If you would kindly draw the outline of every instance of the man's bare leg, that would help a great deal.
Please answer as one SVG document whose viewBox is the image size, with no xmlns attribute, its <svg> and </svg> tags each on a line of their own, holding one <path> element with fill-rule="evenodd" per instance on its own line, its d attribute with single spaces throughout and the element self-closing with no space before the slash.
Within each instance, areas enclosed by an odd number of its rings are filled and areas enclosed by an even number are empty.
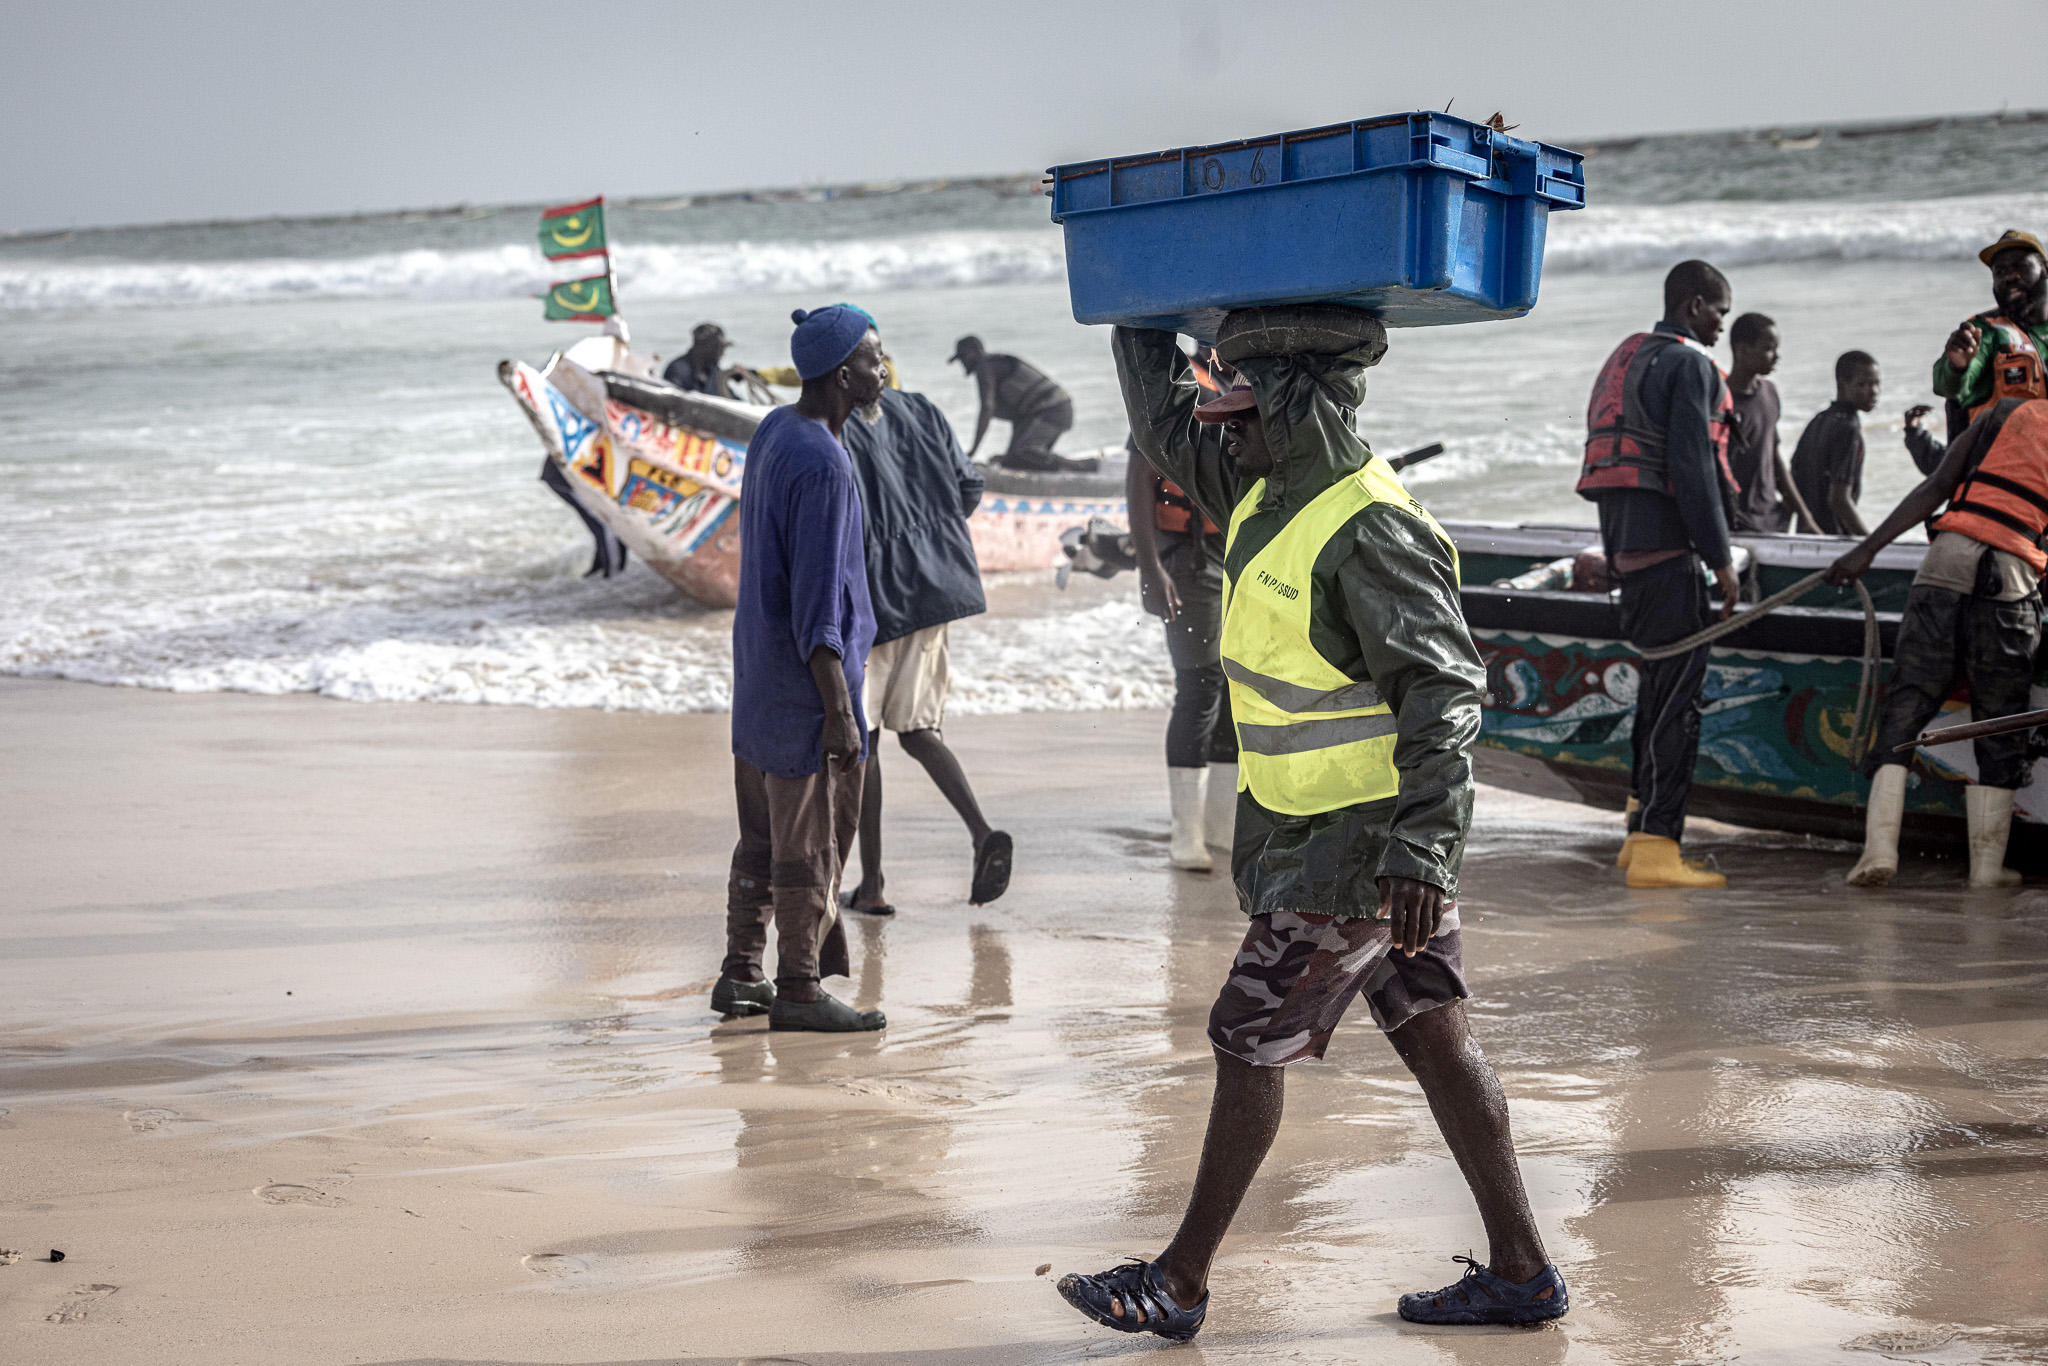
<svg viewBox="0 0 2048 1366">
<path fill-rule="evenodd" d="M 1182 1308 L 1193 1308 L 1206 1292 L 1209 1270 L 1223 1238 L 1280 1126 L 1284 1102 L 1284 1068 L 1255 1066 L 1219 1050 L 1216 1055 L 1217 1079 L 1208 1126 L 1194 1186 L 1183 1221 L 1168 1248 L 1156 1260 L 1168 1291 Z M 1121 1316 L 1121 1305 L 1112 1309 Z"/>
<path fill-rule="evenodd" d="M 901 732 L 899 742 L 906 753 L 919 762 L 965 824 L 977 852 L 991 831 L 964 772 L 956 757 L 945 743 L 939 728 Z"/>
<path fill-rule="evenodd" d="M 1506 1281 L 1522 1285 L 1539 1275 L 1548 1261 L 1529 1206 L 1512 1143 L 1506 1099 L 1496 1075 L 1471 1034 L 1462 1002 L 1454 1002 L 1417 1014 L 1387 1037 L 1420 1083 L 1441 1132 L 1475 1197 L 1490 1242 L 1488 1269 Z"/>
<path fill-rule="evenodd" d="M 879 742 L 881 729 L 870 730 L 858 839 L 862 878 L 853 893 L 852 908 L 865 910 L 885 905 L 882 859 L 881 815 L 882 809 L 882 780 Z"/>
</svg>

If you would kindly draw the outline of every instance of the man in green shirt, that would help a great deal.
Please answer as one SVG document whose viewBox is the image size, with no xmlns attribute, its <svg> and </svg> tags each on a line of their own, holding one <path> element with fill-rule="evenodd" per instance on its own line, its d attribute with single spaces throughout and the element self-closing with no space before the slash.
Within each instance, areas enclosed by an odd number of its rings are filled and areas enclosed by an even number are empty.
<svg viewBox="0 0 2048 1366">
<path fill-rule="evenodd" d="M 2010 229 L 1978 254 L 1991 271 L 1995 308 L 1963 322 L 1951 335 L 1932 368 L 1932 390 L 1949 401 L 1948 424 L 1951 439 L 1981 411 L 2002 398 L 2048 398 L 2048 384 L 2044 384 L 2042 353 L 2048 346 L 2048 259 L 2039 240 L 2031 233 Z"/>
</svg>

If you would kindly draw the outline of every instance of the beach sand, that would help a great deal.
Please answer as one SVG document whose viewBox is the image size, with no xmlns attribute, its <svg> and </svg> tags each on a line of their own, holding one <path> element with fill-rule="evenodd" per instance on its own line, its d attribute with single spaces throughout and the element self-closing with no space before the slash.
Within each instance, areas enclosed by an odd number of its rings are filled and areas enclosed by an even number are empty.
<svg viewBox="0 0 2048 1366">
<path fill-rule="evenodd" d="M 5 910 L 0 916 L 0 1247 L 0 1357 L 11 1363 L 574 1362 L 1036 1363 L 1118 1356 L 1158 1345 L 1087 1324 L 1054 1294 L 1056 1275 L 1159 1250 L 1178 1219 L 1210 1096 L 1205 1016 L 1243 926 L 1226 879 L 1168 872 L 1158 712 L 962 717 L 948 729 L 992 816 L 1018 837 L 1017 881 L 995 906 L 967 906 L 967 841 L 926 779 L 888 746 L 890 894 L 901 915 L 853 924 L 853 1000 L 890 1013 L 881 1036 L 786 1036 L 709 1015 L 732 821 L 725 718 L 161 693 L 0 679 Z M 1292 1069 L 1287 1123 L 1220 1259 L 1208 1329 L 1175 1362 L 1623 1363 L 1872 1361 L 1844 1343 L 1928 1363 L 2048 1360 L 2048 892 L 1964 894 L 1956 865 L 1914 865 L 1896 891 L 1850 895 L 1841 848 L 1715 828 L 1692 841 L 1734 879 L 1731 894 L 1629 893 L 1612 867 L 1615 815 L 1483 788 L 1463 895 L 1474 1027 L 1503 1076 L 1541 1225 L 1573 1288 L 1571 1318 L 1540 1331 L 1418 1330 L 1393 1316 L 1397 1293 L 1450 1281 L 1483 1233 L 1416 1088 L 1358 1010 L 1322 1062 Z"/>
</svg>

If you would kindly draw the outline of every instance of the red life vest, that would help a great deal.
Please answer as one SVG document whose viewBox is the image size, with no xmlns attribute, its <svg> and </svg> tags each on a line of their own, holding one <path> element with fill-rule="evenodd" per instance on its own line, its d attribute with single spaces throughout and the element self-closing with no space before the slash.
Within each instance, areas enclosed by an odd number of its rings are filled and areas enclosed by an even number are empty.
<svg viewBox="0 0 2048 1366">
<path fill-rule="evenodd" d="M 2028 330 L 2000 314 L 1990 313 L 1971 319 L 1994 341 L 1989 366 L 1991 388 L 1985 401 L 1971 408 L 1968 415 L 1973 419 L 2006 398 L 2035 399 L 2048 398 L 2048 376 L 2044 376 L 2043 361 Z"/>
<path fill-rule="evenodd" d="M 1587 417 L 1588 432 L 1582 473 L 1576 487 L 1581 496 L 1592 499 L 1609 489 L 1646 489 L 1673 496 L 1666 463 L 1666 432 L 1650 424 L 1643 410 L 1642 387 L 1649 365 L 1671 344 L 1689 345 L 1707 354 L 1697 342 L 1674 333 L 1651 332 L 1634 334 L 1622 342 L 1604 364 L 1593 386 Z M 1721 479 L 1729 492 L 1740 491 L 1727 457 L 1732 417 L 1732 396 L 1722 372 L 1715 366 L 1716 390 L 1709 430 Z"/>
<path fill-rule="evenodd" d="M 1970 466 L 1944 512 L 1930 524 L 1935 531 L 1957 531 L 1984 544 L 2023 557 L 2039 575 L 2048 571 L 2048 400 L 2007 399 L 1999 402 L 1977 425 L 1980 429 Z"/>
</svg>

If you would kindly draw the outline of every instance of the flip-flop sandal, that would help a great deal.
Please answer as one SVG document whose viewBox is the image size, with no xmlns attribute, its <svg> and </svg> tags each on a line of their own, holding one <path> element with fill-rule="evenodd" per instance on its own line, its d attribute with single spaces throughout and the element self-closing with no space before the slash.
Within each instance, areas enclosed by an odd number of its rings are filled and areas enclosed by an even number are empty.
<svg viewBox="0 0 2048 1366">
<path fill-rule="evenodd" d="M 987 904 L 1001 897 L 1006 891 L 1010 881 L 1013 855 L 1013 840 L 1005 831 L 993 830 L 986 838 L 976 855 L 969 901 L 975 905 Z"/>
<path fill-rule="evenodd" d="M 1400 1317 L 1412 1322 L 1449 1325 L 1529 1325 L 1564 1316 L 1569 1309 L 1568 1290 L 1555 1265 L 1546 1265 L 1537 1276 L 1524 1284 L 1509 1283 L 1469 1256 L 1453 1257 L 1468 1268 L 1460 1280 L 1438 1291 L 1402 1294 L 1397 1306 Z"/>
<path fill-rule="evenodd" d="M 1183 1342 L 1193 1338 L 1203 1325 L 1209 1296 L 1207 1292 L 1193 1309 L 1182 1309 L 1166 1289 L 1156 1264 L 1134 1258 L 1109 1271 L 1095 1275 L 1071 1273 L 1062 1277 L 1056 1287 L 1063 1298 L 1086 1316 L 1107 1327 L 1126 1333 L 1150 1332 L 1173 1341 Z M 1113 1305 L 1122 1307 L 1122 1314 L 1113 1313 Z"/>
<path fill-rule="evenodd" d="M 873 906 L 860 906 L 855 903 L 855 892 L 847 891 L 842 893 L 840 904 L 844 909 L 867 915 L 882 917 L 896 915 L 896 909 L 892 904 L 884 903 Z"/>
</svg>

